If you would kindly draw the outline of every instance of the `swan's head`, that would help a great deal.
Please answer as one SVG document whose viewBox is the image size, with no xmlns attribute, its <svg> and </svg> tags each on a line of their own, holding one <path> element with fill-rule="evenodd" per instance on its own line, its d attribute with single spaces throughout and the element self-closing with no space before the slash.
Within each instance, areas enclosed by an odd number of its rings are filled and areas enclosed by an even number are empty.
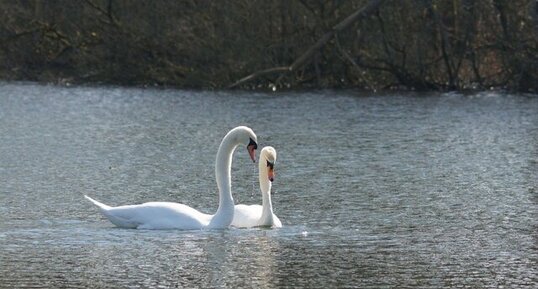
<svg viewBox="0 0 538 289">
<path fill-rule="evenodd" d="M 269 146 L 266 146 L 261 150 L 260 155 L 260 165 L 266 165 L 267 167 L 267 172 L 269 181 L 273 182 L 274 180 L 274 165 L 276 161 L 277 157 L 277 155 L 276 151 L 273 147 Z"/>
<path fill-rule="evenodd" d="M 256 149 L 258 148 L 257 141 L 257 137 L 253 130 L 245 126 L 240 126 L 235 128 L 230 132 L 233 132 L 236 136 L 236 141 L 243 144 L 247 146 L 247 150 L 252 161 L 255 162 L 256 158 Z"/>
</svg>

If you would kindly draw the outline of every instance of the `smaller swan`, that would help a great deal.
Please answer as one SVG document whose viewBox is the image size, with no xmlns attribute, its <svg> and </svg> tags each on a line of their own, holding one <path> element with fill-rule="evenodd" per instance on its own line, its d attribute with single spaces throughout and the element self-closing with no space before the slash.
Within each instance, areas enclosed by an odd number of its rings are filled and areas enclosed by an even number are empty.
<svg viewBox="0 0 538 289">
<path fill-rule="evenodd" d="M 259 183 L 262 194 L 262 205 L 248 205 L 240 204 L 235 206 L 234 215 L 232 226 L 240 228 L 263 226 L 272 227 L 282 227 L 282 224 L 278 217 L 273 212 L 271 198 L 271 183 L 274 179 L 274 166 L 277 156 L 276 151 L 273 147 L 267 146 L 262 149 L 260 153 L 259 166 Z"/>
<path fill-rule="evenodd" d="M 110 220 L 114 225 L 124 228 L 151 229 L 203 229 L 207 228 L 212 229 L 220 229 L 229 227 L 233 219 L 234 209 L 234 203 L 231 191 L 231 172 L 232 156 L 234 151 L 238 145 L 242 144 L 246 145 L 251 158 L 255 163 L 255 149 L 257 149 L 257 138 L 253 131 L 247 127 L 241 126 L 233 129 L 224 137 L 219 147 L 216 158 L 215 171 L 218 189 L 219 189 L 219 205 L 217 211 L 214 215 L 205 214 L 193 208 L 183 204 L 170 202 L 152 202 L 136 205 L 128 205 L 115 207 L 111 207 L 101 203 L 87 196 L 84 197 L 100 208 L 102 214 Z"/>
</svg>

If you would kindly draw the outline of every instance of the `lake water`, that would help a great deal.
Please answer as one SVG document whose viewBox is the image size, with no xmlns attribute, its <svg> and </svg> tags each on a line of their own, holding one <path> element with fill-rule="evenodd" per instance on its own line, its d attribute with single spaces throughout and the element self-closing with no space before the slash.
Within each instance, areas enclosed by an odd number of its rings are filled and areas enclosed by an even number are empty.
<svg viewBox="0 0 538 289">
<path fill-rule="evenodd" d="M 179 287 L 202 288 L 324 288 L 328 287 L 389 288 L 503 288 L 538 288 L 538 96 L 487 92 L 472 94 L 382 94 L 324 91 L 306 93 L 197 92 L 166 89 L 139 89 L 107 87 L 60 87 L 21 83 L 0 83 L 0 287 L 99 288 L 158 288 Z M 214 175 L 214 160 L 221 138 L 236 125 L 249 125 L 257 133 L 260 146 L 271 145 L 278 150 L 273 196 L 274 210 L 285 226 L 280 229 L 232 229 L 212 231 L 161 231 L 117 229 L 82 197 L 85 193 L 111 206 L 152 201 L 183 202 L 209 214 L 216 210 L 218 198 Z M 257 165 L 251 163 L 245 149 L 237 149 L 232 168 L 232 188 L 236 203 L 262 203 L 257 182 Z"/>
</svg>

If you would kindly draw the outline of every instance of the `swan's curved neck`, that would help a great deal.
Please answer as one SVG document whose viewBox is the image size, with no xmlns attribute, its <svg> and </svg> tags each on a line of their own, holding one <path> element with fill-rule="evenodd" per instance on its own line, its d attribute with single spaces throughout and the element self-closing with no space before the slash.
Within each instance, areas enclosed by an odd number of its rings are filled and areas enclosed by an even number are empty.
<svg viewBox="0 0 538 289">
<path fill-rule="evenodd" d="M 215 172 L 217 184 L 219 192 L 219 206 L 208 227 L 211 228 L 226 228 L 232 223 L 234 210 L 234 201 L 231 192 L 231 168 L 233 152 L 238 145 L 238 143 L 232 142 L 233 137 L 229 134 L 224 138 L 219 147 L 217 154 L 215 166 Z"/>
<path fill-rule="evenodd" d="M 262 213 L 261 217 L 259 221 L 260 224 L 268 224 L 272 225 L 273 216 L 273 212 L 271 198 L 271 183 L 268 179 L 268 171 L 267 162 L 260 160 L 259 165 L 259 183 L 260 189 L 262 193 Z"/>
</svg>

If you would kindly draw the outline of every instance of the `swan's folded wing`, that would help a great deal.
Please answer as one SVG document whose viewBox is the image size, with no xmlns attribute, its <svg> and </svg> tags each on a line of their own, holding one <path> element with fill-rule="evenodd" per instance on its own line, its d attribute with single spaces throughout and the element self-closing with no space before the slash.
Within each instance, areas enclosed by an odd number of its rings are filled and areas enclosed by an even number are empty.
<svg viewBox="0 0 538 289">
<path fill-rule="evenodd" d="M 258 226 L 259 219 L 261 218 L 262 212 L 262 205 L 246 205 L 241 204 L 235 205 L 234 212 L 234 217 L 231 225 L 238 228 L 253 227 Z"/>
<path fill-rule="evenodd" d="M 133 205 L 114 207 L 107 211 L 107 216 L 111 222 L 120 227 L 128 228 L 151 229 L 199 229 L 207 225 L 211 219 L 211 215 L 204 214 L 188 206 L 182 204 L 166 202 L 151 202 L 138 205 Z"/>
</svg>

